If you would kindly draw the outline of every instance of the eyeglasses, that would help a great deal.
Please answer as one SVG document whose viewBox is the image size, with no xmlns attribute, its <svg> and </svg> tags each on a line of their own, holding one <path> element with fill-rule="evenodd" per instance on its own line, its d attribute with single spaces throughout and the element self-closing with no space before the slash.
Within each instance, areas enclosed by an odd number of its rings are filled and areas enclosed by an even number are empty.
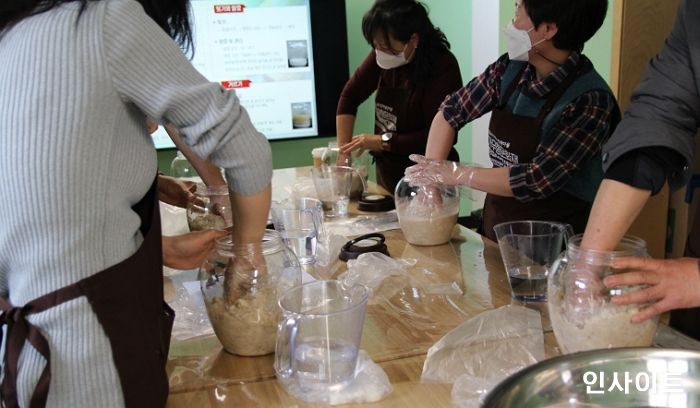
<svg viewBox="0 0 700 408">
<path fill-rule="evenodd" d="M 374 49 L 380 51 L 390 54 L 394 55 L 398 55 L 405 51 L 408 43 L 405 43 L 403 49 L 397 51 L 387 45 L 387 46 L 382 45 L 374 44 Z"/>
</svg>

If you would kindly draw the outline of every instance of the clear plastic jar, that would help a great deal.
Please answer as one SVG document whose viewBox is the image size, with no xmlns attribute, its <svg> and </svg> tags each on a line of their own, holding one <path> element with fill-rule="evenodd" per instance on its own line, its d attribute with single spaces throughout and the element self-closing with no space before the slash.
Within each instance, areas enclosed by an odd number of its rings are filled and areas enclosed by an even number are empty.
<svg viewBox="0 0 700 408">
<path fill-rule="evenodd" d="M 265 355 L 274 352 L 277 327 L 282 312 L 277 303 L 280 296 L 284 291 L 301 284 L 301 268 L 294 253 L 284 245 L 279 234 L 273 230 L 266 230 L 262 242 L 253 244 L 234 244 L 229 236 L 219 239 L 215 248 L 202 265 L 198 275 L 208 315 L 216 335 L 227 352 L 247 356 Z"/>
<path fill-rule="evenodd" d="M 195 181 L 200 177 L 194 168 L 181 151 L 178 151 L 175 158 L 172 160 L 171 164 L 170 173 L 172 177 L 181 178 L 186 180 Z"/>
<path fill-rule="evenodd" d="M 567 249 L 553 265 L 548 278 L 548 305 L 551 322 L 556 337 L 563 354 L 586 350 L 619 347 L 651 346 L 658 322 L 658 317 L 638 323 L 632 323 L 630 319 L 645 305 L 616 305 L 611 302 L 612 296 L 640 289 L 640 286 L 617 287 L 610 289 L 603 284 L 603 279 L 608 275 L 626 272 L 612 268 L 612 263 L 616 258 L 630 256 L 643 257 L 647 256 L 645 240 L 630 236 L 625 236 L 614 251 L 581 250 L 582 235 L 577 235 L 569 240 Z"/>
<path fill-rule="evenodd" d="M 195 193 L 195 199 L 188 203 L 186 211 L 188 224 L 190 231 L 198 231 L 212 229 L 224 229 L 233 225 L 231 207 L 228 188 L 226 185 L 218 186 L 207 186 L 201 183 L 197 183 L 197 189 Z"/>
<path fill-rule="evenodd" d="M 448 242 L 452 235 L 458 216 L 460 204 L 459 192 L 458 187 L 440 184 L 416 187 L 410 185 L 404 178 L 397 184 L 394 194 L 394 198 L 400 226 L 406 240 L 411 244 L 427 246 L 440 245 Z"/>
</svg>

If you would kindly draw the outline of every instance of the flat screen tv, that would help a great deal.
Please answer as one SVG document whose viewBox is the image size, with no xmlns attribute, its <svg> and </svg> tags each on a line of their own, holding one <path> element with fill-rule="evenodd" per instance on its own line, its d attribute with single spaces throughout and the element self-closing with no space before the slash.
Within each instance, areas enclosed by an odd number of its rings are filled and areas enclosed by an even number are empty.
<svg viewBox="0 0 700 408">
<path fill-rule="evenodd" d="M 335 134 L 335 110 L 339 94 L 348 77 L 348 62 L 345 0 L 254 0 L 231 2 L 204 0 L 191 0 L 191 14 L 194 33 L 194 52 L 191 62 L 206 78 L 236 92 L 255 126 L 271 140 L 325 136 Z M 152 135 L 157 149 L 174 148 L 173 143 L 162 127 Z"/>
</svg>

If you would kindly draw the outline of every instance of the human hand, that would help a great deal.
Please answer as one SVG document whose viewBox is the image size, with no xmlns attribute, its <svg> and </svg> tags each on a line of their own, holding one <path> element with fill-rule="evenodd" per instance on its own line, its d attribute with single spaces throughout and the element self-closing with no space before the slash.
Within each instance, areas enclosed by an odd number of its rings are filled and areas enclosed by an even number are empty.
<svg viewBox="0 0 700 408">
<path fill-rule="evenodd" d="M 215 240 L 227 234 L 227 231 L 221 230 L 206 230 L 175 236 L 163 236 L 162 241 L 163 261 L 164 265 L 171 268 L 185 270 L 200 267 L 207 255 L 215 248 Z"/>
<path fill-rule="evenodd" d="M 354 151 L 357 151 L 357 155 L 361 155 L 365 150 L 376 151 L 382 151 L 382 143 L 380 135 L 366 134 L 361 134 L 353 137 L 351 141 L 340 147 L 340 154 L 348 156 Z"/>
<path fill-rule="evenodd" d="M 443 202 L 440 188 L 434 185 L 427 185 L 423 186 L 420 186 L 416 192 L 416 194 L 410 205 L 413 209 L 418 208 L 436 209 L 441 208 Z"/>
<path fill-rule="evenodd" d="M 352 157 L 350 153 L 346 154 L 343 154 L 342 152 L 337 155 L 335 166 L 341 166 L 348 167 L 352 166 L 352 161 L 351 157 Z"/>
<path fill-rule="evenodd" d="M 474 175 L 474 167 L 461 165 L 460 163 L 446 160 L 436 160 L 428 159 L 421 155 L 413 154 L 408 157 L 417 164 L 406 169 L 405 174 L 411 185 L 426 185 L 435 184 L 462 185 L 471 186 L 471 182 Z"/>
<path fill-rule="evenodd" d="M 235 244 L 233 251 L 233 256 L 230 258 L 224 274 L 224 298 L 227 305 L 235 304 L 237 300 L 249 293 L 254 288 L 260 289 L 261 282 L 267 281 L 268 277 L 267 265 L 260 244 Z"/>
<path fill-rule="evenodd" d="M 158 128 L 159 127 L 158 123 L 151 118 L 150 117 L 146 117 L 146 127 L 149 134 L 151 134 L 155 132 Z"/>
<path fill-rule="evenodd" d="M 616 259 L 613 263 L 614 268 L 624 270 L 628 269 L 633 271 L 609 276 L 604 279 L 606 287 L 612 287 L 632 285 L 648 285 L 648 287 L 632 292 L 612 297 L 612 302 L 621 305 L 653 302 L 632 317 L 632 322 L 639 322 L 673 309 L 696 307 L 700 305 L 700 279 L 699 260 L 695 258 L 687 258 L 663 260 L 648 258 L 627 257 Z"/>
<path fill-rule="evenodd" d="M 196 190 L 196 186 L 194 182 L 180 180 L 169 176 L 159 175 L 158 178 L 158 196 L 159 200 L 172 205 L 183 208 L 186 208 L 189 202 L 195 199 L 194 191 Z"/>
</svg>

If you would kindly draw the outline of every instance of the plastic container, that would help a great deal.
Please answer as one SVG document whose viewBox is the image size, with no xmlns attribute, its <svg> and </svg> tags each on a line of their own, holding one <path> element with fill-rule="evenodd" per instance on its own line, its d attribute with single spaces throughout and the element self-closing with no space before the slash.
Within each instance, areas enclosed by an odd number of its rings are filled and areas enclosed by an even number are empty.
<svg viewBox="0 0 700 408">
<path fill-rule="evenodd" d="M 335 165 L 342 166 L 349 166 L 355 169 L 356 173 L 352 175 L 352 183 L 350 195 L 350 199 L 356 199 L 362 197 L 368 180 L 369 170 L 372 159 L 369 153 L 366 151 L 359 155 L 355 152 L 352 153 L 349 161 L 344 161 L 338 164 L 339 148 L 337 142 L 329 142 L 327 148 L 322 151 L 321 164 L 331 166 Z"/>
<path fill-rule="evenodd" d="M 602 282 L 606 276 L 627 271 L 613 269 L 611 265 L 614 259 L 625 256 L 633 256 L 642 257 L 647 255 L 645 240 L 630 236 L 625 236 L 614 251 L 581 250 L 582 235 L 576 235 L 569 240 L 567 249 L 554 264 L 548 278 L 548 305 L 551 322 L 556 337 L 563 354 L 587 350 L 623 347 L 642 347 L 651 346 L 658 322 L 658 317 L 634 324 L 629 320 L 645 305 L 616 305 L 611 302 L 613 296 L 639 289 L 639 286 L 618 287 L 609 289 Z"/>
<path fill-rule="evenodd" d="M 413 187 L 405 179 L 401 179 L 395 188 L 394 199 L 400 225 L 406 240 L 413 245 L 432 246 L 447 243 L 450 239 L 457 221 L 460 204 L 459 191 L 457 187 L 439 184 L 428 186 Z"/>
<path fill-rule="evenodd" d="M 254 244 L 233 244 L 229 236 L 218 239 L 216 247 L 204 262 L 199 271 L 199 278 L 208 315 L 215 333 L 227 352 L 243 356 L 255 356 L 269 354 L 275 351 L 275 343 L 277 328 L 282 312 L 277 303 L 280 296 L 285 291 L 301 284 L 301 268 L 294 253 L 284 245 L 279 234 L 273 230 L 267 230 L 262 241 Z"/>
</svg>

